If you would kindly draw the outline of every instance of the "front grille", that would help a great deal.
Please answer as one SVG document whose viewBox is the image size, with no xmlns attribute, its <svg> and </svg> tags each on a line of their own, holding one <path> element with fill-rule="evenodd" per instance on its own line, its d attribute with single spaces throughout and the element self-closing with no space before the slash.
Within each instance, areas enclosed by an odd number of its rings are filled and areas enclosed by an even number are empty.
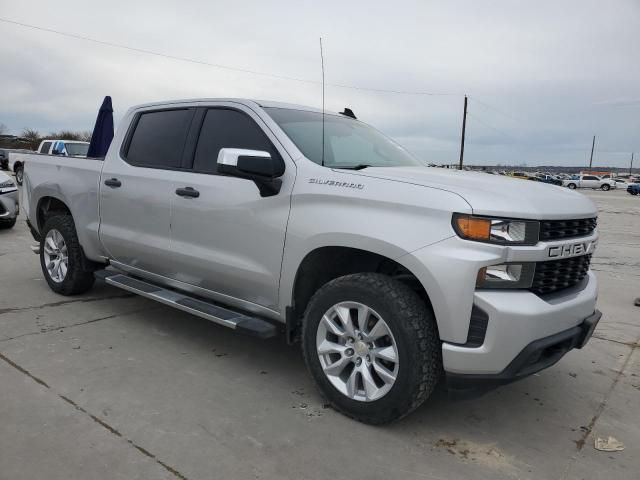
<svg viewBox="0 0 640 480">
<path fill-rule="evenodd" d="M 553 220 L 549 221 L 545 220 L 540 222 L 540 240 L 545 241 L 550 241 L 568 238 L 587 236 L 595 230 L 597 223 L 597 218 L 593 218 L 564 220 Z"/>
<path fill-rule="evenodd" d="M 591 254 L 582 256 L 550 261 L 540 262 L 536 263 L 536 268 L 532 285 L 530 290 L 537 295 L 543 295 L 551 293 L 574 286 L 581 282 L 588 272 L 591 258 Z"/>
</svg>

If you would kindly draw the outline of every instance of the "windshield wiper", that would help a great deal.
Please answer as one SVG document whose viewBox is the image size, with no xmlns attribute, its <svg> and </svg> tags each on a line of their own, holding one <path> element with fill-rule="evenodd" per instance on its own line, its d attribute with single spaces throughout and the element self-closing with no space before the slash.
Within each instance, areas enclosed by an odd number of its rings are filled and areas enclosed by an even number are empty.
<svg viewBox="0 0 640 480">
<path fill-rule="evenodd" d="M 357 164 L 359 165 L 349 166 L 334 166 L 333 168 L 339 169 L 343 169 L 360 170 L 364 169 L 368 167 L 370 167 L 373 165 L 365 164 Z"/>
</svg>

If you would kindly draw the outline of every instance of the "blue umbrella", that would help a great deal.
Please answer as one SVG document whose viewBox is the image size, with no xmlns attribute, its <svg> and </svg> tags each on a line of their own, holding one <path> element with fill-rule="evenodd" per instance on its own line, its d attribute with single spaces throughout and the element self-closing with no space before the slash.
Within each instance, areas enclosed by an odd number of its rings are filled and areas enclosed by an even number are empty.
<svg viewBox="0 0 640 480">
<path fill-rule="evenodd" d="M 87 155 L 87 157 L 101 158 L 106 156 L 110 144 L 113 138 L 114 134 L 113 111 L 111 97 L 106 95 L 103 102 L 99 110 L 95 125 L 93 131 Z"/>
</svg>

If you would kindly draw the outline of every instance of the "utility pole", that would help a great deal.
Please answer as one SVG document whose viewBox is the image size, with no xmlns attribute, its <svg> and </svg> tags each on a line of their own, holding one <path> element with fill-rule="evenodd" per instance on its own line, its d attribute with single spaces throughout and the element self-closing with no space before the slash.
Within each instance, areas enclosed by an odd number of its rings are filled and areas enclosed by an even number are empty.
<svg viewBox="0 0 640 480">
<path fill-rule="evenodd" d="M 631 157 L 630 168 L 629 175 L 632 175 L 633 163 L 634 157 L 634 153 L 633 151 Z"/>
<path fill-rule="evenodd" d="M 464 101 L 464 108 L 462 128 L 461 139 L 460 157 L 459 162 L 459 170 L 463 170 L 463 161 L 465 141 L 466 120 L 467 114 L 467 106 L 468 100 L 465 94 Z"/>
<path fill-rule="evenodd" d="M 590 172 L 592 168 L 592 166 L 593 157 L 595 142 L 595 134 L 593 137 L 591 153 L 590 157 L 589 170 Z"/>
</svg>

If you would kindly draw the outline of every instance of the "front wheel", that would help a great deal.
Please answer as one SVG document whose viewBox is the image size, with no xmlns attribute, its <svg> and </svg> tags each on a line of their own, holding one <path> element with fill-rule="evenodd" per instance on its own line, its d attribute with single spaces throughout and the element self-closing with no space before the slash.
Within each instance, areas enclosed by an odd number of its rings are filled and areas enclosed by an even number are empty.
<svg viewBox="0 0 640 480">
<path fill-rule="evenodd" d="M 15 173 L 16 183 L 21 186 L 23 183 L 24 167 L 21 165 L 15 167 Z"/>
<path fill-rule="evenodd" d="M 601 190 L 606 191 L 610 190 L 611 186 L 607 184 L 603 184 L 601 187 Z"/>
<path fill-rule="evenodd" d="M 45 278 L 49 286 L 54 292 L 64 295 L 73 295 L 83 293 L 90 289 L 94 282 L 94 276 L 92 271 L 85 269 L 87 262 L 79 242 L 73 220 L 70 215 L 59 215 L 47 220 L 41 232 L 40 253 L 41 267 Z"/>
<path fill-rule="evenodd" d="M 573 190 L 576 189 L 576 184 L 572 183 L 570 183 L 566 186 L 568 186 L 568 188 Z"/>
<path fill-rule="evenodd" d="M 439 381 L 442 371 L 441 348 L 434 316 L 422 299 L 407 286 L 384 275 L 372 273 L 363 273 L 344 276 L 327 283 L 312 298 L 305 314 L 303 326 L 303 352 L 306 363 L 319 388 L 335 409 L 361 422 L 372 424 L 382 424 L 401 418 L 415 409 L 427 399 Z"/>
</svg>

